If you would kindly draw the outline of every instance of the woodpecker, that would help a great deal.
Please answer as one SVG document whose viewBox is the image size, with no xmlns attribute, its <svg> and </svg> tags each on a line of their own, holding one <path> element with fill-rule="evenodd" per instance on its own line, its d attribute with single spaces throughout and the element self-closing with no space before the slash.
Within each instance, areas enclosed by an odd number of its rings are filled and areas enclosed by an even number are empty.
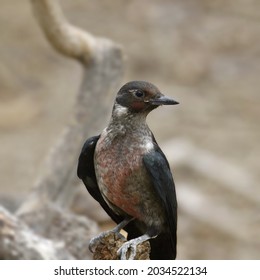
<svg viewBox="0 0 260 280">
<path fill-rule="evenodd" d="M 131 81 L 122 86 L 117 94 L 108 126 L 104 129 L 100 135 L 89 138 L 85 143 L 79 157 L 77 175 L 84 183 L 91 196 L 98 201 L 109 216 L 117 223 L 117 227 L 112 231 L 119 233 L 122 228 L 128 233 L 127 240 L 118 251 L 119 258 L 125 259 L 129 249 L 130 255 L 129 259 L 134 259 L 137 245 L 149 239 L 151 247 L 150 259 L 176 259 L 177 227 L 177 203 L 175 186 L 169 164 L 164 154 L 158 145 L 153 134 L 146 123 L 146 117 L 154 109 L 162 105 L 174 105 L 178 102 L 162 94 L 157 87 L 146 81 Z M 94 237 L 90 243 L 90 249 L 93 245 L 99 237 Z"/>
</svg>

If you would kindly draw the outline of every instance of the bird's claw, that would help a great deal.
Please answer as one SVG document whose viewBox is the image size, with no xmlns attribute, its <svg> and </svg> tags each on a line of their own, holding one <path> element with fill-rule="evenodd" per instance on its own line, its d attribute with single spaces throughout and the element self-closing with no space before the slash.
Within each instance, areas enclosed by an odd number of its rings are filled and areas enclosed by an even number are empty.
<svg viewBox="0 0 260 280">
<path fill-rule="evenodd" d="M 117 253 L 120 259 L 123 260 L 134 260 L 134 259 L 136 255 L 137 249 L 137 245 L 130 241 L 129 241 L 125 243 L 118 249 Z"/>
<path fill-rule="evenodd" d="M 89 249 L 91 253 L 94 253 L 98 244 L 99 243 L 101 238 L 100 239 L 100 235 L 97 236 L 92 238 L 91 239 L 89 243 Z"/>
</svg>

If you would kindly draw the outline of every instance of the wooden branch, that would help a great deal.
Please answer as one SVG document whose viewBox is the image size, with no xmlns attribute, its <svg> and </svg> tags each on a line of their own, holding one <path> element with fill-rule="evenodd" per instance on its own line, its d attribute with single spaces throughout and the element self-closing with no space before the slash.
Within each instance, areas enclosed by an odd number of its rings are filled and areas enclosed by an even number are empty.
<svg viewBox="0 0 260 280">
<path fill-rule="evenodd" d="M 35 14 L 37 20 L 47 38 L 54 48 L 63 54 L 70 57 L 82 60 L 85 63 L 89 62 L 91 57 L 94 52 L 93 50 L 96 48 L 96 39 L 92 35 L 77 28 L 69 24 L 64 16 L 60 7 L 56 0 L 31 0 L 32 7 Z"/>
<path fill-rule="evenodd" d="M 45 169 L 35 184 L 29 197 L 18 210 L 18 214 L 21 215 L 36 211 L 42 204 L 57 203 L 62 207 L 68 207 L 73 199 L 76 182 L 79 182 L 76 177 L 76 169 L 78 156 L 85 139 L 100 132 L 103 128 L 110 110 L 119 82 L 122 78 L 123 69 L 122 52 L 120 47 L 109 40 L 101 38 L 96 38 L 88 33 L 70 25 L 66 20 L 61 11 L 56 0 L 32 0 L 31 2 L 36 17 L 52 46 L 62 53 L 78 59 L 82 62 L 84 72 L 81 86 L 75 102 L 74 111 L 68 124 L 47 158 Z"/>
<path fill-rule="evenodd" d="M 19 219 L 7 212 L 4 208 L 0 208 L 0 258 L 5 259 L 85 259 L 92 258 L 88 249 L 89 238 L 97 234 L 97 225 L 86 218 L 74 215 L 67 210 L 73 198 L 77 183 L 76 172 L 77 161 L 80 151 L 85 139 L 100 132 L 104 125 L 123 73 L 123 61 L 121 48 L 110 40 L 96 37 L 68 23 L 63 14 L 57 0 L 30 0 L 36 18 L 44 33 L 52 46 L 62 54 L 78 60 L 83 67 L 82 83 L 76 99 L 73 113 L 61 136 L 47 158 L 45 169 L 35 184 L 29 196 L 23 203 L 16 213 Z"/>
<path fill-rule="evenodd" d="M 59 242 L 54 242 L 48 239 L 39 236 L 29 229 L 27 225 L 20 221 L 6 210 L 0 206 L 0 259 L 28 259 L 26 260 L 33 259 L 75 259 L 65 248 L 63 243 Z"/>
<path fill-rule="evenodd" d="M 79 259 L 91 259 L 91 254 L 88 248 L 89 240 L 94 236 L 98 234 L 98 228 L 96 223 L 85 217 L 74 214 L 53 204 L 48 204 L 46 205 L 42 205 L 41 204 L 42 208 L 33 213 L 32 212 L 22 215 L 21 219 L 37 234 L 44 237 L 56 242 L 62 241 L 66 249 L 74 258 Z"/>
<path fill-rule="evenodd" d="M 76 59 L 81 62 L 84 71 L 81 86 L 75 101 L 74 111 L 66 127 L 47 158 L 44 170 L 34 185 L 30 194 L 15 214 L 24 222 L 19 222 L 16 218 L 12 217 L 14 232 L 10 235 L 11 239 L 18 237 L 17 241 L 11 246 L 4 247 L 9 235 L 0 234 L 0 242 L 4 258 L 32 259 L 37 258 L 68 258 L 85 259 L 92 258 L 88 249 L 89 238 L 97 234 L 97 225 L 82 217 L 74 215 L 67 210 L 70 206 L 79 185 L 83 188 L 76 176 L 77 159 L 85 139 L 100 132 L 110 112 L 112 103 L 122 77 L 123 69 L 123 61 L 121 48 L 108 39 L 98 38 L 71 25 L 67 22 L 56 0 L 31 0 L 33 11 L 44 33 L 53 47 L 61 53 Z M 36 248 L 34 254 L 29 254 L 27 246 L 20 249 L 19 240 L 23 240 L 27 244 L 35 235 L 37 246 L 48 244 L 48 254 L 44 254 Z M 67 255 L 57 254 L 56 244 L 60 240 Z M 2 227 L 4 232 L 11 232 L 7 226 L 10 219 L 9 215 Z M 29 241 L 25 239 L 30 231 Z M 12 250 L 17 253 L 12 256 Z"/>
</svg>

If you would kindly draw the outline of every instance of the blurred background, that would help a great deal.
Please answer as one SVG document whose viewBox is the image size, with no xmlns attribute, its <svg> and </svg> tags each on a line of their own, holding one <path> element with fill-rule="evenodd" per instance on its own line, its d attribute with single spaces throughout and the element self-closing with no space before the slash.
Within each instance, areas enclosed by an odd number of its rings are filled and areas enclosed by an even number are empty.
<svg viewBox="0 0 260 280">
<path fill-rule="evenodd" d="M 179 201 L 178 259 L 260 259 L 260 192 L 259 185 L 260 131 L 259 127 L 260 113 L 260 1 L 256 0 L 165 0 L 161 1 L 151 0 L 101 0 L 97 1 L 75 0 L 62 0 L 62 7 L 70 22 L 98 36 L 109 38 L 122 45 L 126 57 L 124 82 L 136 79 L 147 80 L 155 84 L 167 95 L 174 97 L 181 104 L 175 107 L 159 109 L 149 116 L 148 123 L 168 158 L 173 170 Z M 12 0 L 0 0 L 0 202 L 13 212 L 27 195 L 42 169 L 46 156 L 60 135 L 71 114 L 74 101 L 81 79 L 81 68 L 79 64 L 55 52 L 45 39 L 32 14 L 29 1 Z"/>
</svg>

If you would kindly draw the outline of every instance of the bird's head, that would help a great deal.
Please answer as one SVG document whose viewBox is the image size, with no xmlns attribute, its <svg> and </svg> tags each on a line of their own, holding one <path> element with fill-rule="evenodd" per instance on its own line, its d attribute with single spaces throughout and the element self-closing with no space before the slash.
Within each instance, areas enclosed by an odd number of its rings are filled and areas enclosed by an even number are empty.
<svg viewBox="0 0 260 280">
<path fill-rule="evenodd" d="M 119 91 L 116 97 L 115 105 L 114 110 L 118 110 L 118 112 L 126 113 L 142 113 L 147 114 L 154 109 L 161 105 L 172 105 L 179 104 L 178 102 L 170 98 L 163 95 L 156 86 L 148 82 L 142 81 L 133 81 L 125 84 Z"/>
</svg>

